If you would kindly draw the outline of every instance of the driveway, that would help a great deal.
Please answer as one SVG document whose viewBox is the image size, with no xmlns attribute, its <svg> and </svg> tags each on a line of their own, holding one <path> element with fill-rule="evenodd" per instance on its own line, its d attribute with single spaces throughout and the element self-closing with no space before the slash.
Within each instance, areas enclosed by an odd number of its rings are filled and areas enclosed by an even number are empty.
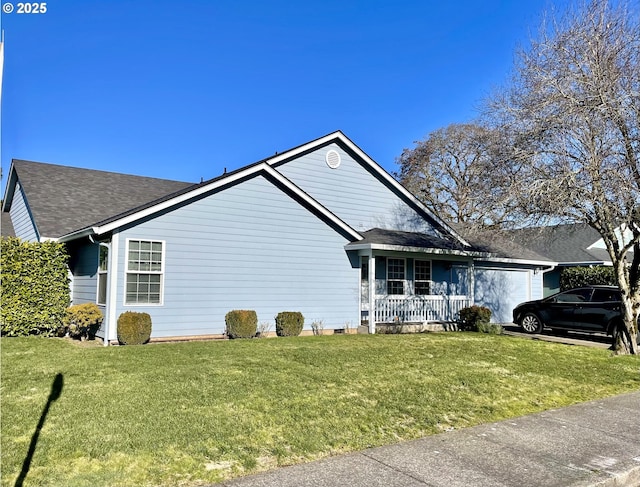
<svg viewBox="0 0 640 487">
<path fill-rule="evenodd" d="M 514 324 L 503 324 L 504 333 L 508 335 L 537 340 L 547 341 L 572 345 L 586 346 L 598 348 L 610 348 L 612 344 L 612 338 L 605 334 L 597 333 L 591 334 L 568 331 L 562 332 L 555 330 L 544 330 L 539 334 L 529 334 L 522 332 L 521 328 Z"/>
</svg>

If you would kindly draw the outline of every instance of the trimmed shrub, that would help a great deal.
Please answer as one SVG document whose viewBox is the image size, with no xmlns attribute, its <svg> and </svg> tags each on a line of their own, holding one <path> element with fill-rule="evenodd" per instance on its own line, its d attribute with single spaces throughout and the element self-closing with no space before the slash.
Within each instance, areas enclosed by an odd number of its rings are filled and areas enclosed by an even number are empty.
<svg viewBox="0 0 640 487">
<path fill-rule="evenodd" d="M 75 305 L 68 308 L 66 312 L 65 323 L 66 332 L 68 332 L 70 337 L 84 339 L 93 338 L 103 320 L 102 314 L 98 306 L 94 303 L 85 303 L 83 304 Z"/>
<path fill-rule="evenodd" d="M 117 321 L 117 333 L 118 341 L 123 345 L 137 345 L 147 343 L 151 335 L 152 324 L 150 315 L 146 313 L 127 311 L 121 314 Z"/>
<path fill-rule="evenodd" d="M 488 324 L 490 321 L 492 312 L 489 308 L 482 306 L 475 305 L 461 309 L 459 314 L 460 318 L 460 328 L 465 331 L 478 331 L 478 325 L 482 323 Z"/>
<path fill-rule="evenodd" d="M 1 292 L 0 297 L 0 329 L 3 336 L 21 336 L 34 335 L 55 336 L 62 326 L 70 302 L 68 268 L 68 256 L 64 244 L 52 242 L 28 242 L 12 237 L 0 239 Z"/>
<path fill-rule="evenodd" d="M 275 318 L 277 336 L 283 337 L 288 336 L 298 336 L 302 331 L 304 324 L 304 318 L 301 312 L 284 311 L 279 313 Z"/>
<path fill-rule="evenodd" d="M 241 338 L 252 338 L 256 336 L 258 319 L 257 314 L 254 310 L 232 310 L 225 315 L 226 331 L 227 335 L 230 339 Z"/>
<path fill-rule="evenodd" d="M 603 266 L 596 266 L 592 267 L 570 267 L 561 269 L 560 282 L 560 290 L 563 291 L 589 285 L 611 285 L 616 286 L 618 285 L 613 267 Z"/>
<path fill-rule="evenodd" d="M 499 335 L 503 333 L 503 328 L 500 324 L 484 322 L 477 323 L 477 331 L 481 333 L 494 334 Z"/>
</svg>

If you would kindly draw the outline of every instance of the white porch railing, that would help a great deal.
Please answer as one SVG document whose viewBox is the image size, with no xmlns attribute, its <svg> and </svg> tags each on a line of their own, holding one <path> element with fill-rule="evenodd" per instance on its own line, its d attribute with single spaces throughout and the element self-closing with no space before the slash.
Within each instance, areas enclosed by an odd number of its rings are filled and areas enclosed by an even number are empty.
<svg viewBox="0 0 640 487">
<path fill-rule="evenodd" d="M 417 322 L 440 321 L 449 322 L 457 320 L 460 309 L 471 305 L 471 299 L 466 296 L 415 296 L 399 297 L 377 296 L 375 300 L 375 323 Z"/>
</svg>

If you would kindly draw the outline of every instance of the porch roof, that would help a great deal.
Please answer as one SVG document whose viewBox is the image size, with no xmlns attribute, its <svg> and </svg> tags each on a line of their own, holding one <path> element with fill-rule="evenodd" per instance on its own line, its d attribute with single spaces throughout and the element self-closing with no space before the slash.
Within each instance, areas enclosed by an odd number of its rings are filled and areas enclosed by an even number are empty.
<svg viewBox="0 0 640 487">
<path fill-rule="evenodd" d="M 348 250 L 366 250 L 364 249 L 407 251 L 439 253 L 474 256 L 481 256 L 488 255 L 471 247 L 463 246 L 459 241 L 452 239 L 446 239 L 436 236 L 430 234 L 375 228 L 360 233 L 364 239 L 359 241 L 350 243 L 344 247 Z"/>
<path fill-rule="evenodd" d="M 516 243 L 502 237 L 496 233 L 477 236 L 469 240 L 473 243 L 468 246 L 462 246 L 459 242 L 445 239 L 427 234 L 374 228 L 360 233 L 364 239 L 345 245 L 346 250 L 381 250 L 425 253 L 473 257 L 489 261 L 549 266 L 558 264 Z"/>
</svg>

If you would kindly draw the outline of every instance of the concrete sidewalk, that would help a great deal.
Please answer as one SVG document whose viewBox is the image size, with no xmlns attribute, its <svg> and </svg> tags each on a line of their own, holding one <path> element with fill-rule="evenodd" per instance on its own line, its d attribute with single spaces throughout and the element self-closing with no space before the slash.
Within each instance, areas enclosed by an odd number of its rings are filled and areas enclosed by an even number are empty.
<svg viewBox="0 0 640 487">
<path fill-rule="evenodd" d="M 640 392 L 627 394 L 495 423 L 432 436 L 391 446 L 377 448 L 237 479 L 222 484 L 229 487 L 300 487 L 305 486 L 456 487 L 593 486 L 640 486 Z"/>
</svg>

